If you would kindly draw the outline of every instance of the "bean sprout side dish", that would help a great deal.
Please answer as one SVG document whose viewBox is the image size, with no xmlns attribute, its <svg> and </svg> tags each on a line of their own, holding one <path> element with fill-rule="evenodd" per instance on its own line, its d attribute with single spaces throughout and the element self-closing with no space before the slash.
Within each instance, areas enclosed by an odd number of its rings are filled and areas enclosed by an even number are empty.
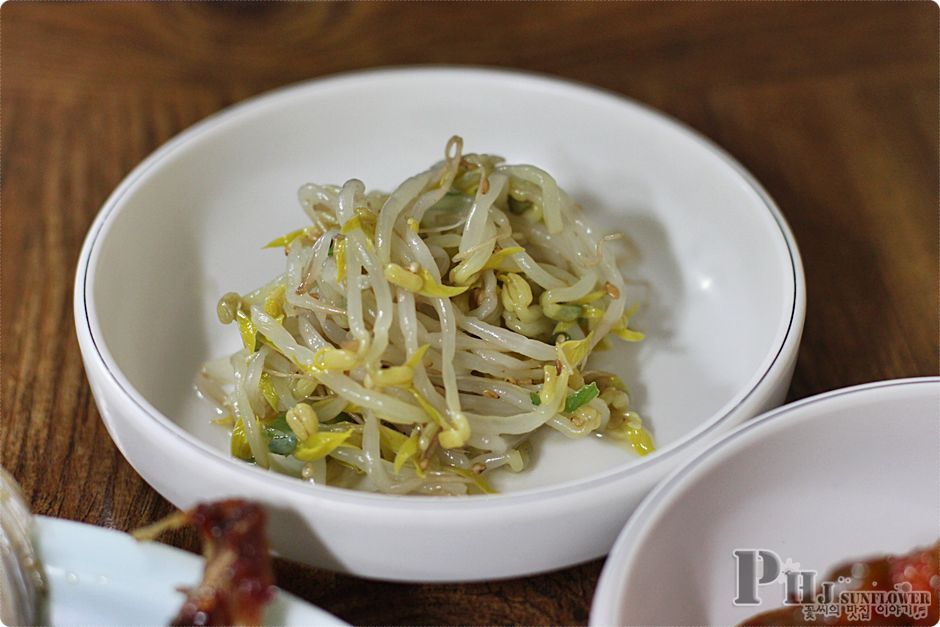
<svg viewBox="0 0 940 627">
<path fill-rule="evenodd" d="M 538 429 L 554 429 L 573 439 L 594 435 L 617 442 L 639 456 L 653 451 L 653 441 L 617 375 L 585 368 L 591 352 L 621 339 L 632 343 L 644 337 L 628 325 L 634 307 L 626 307 L 626 285 L 607 242 L 619 236 L 593 237 L 578 206 L 548 173 L 532 165 L 508 165 L 492 154 L 462 154 L 462 140 L 455 136 L 447 143 L 444 161 L 404 181 L 390 195 L 369 190 L 356 178 L 341 186 L 305 184 L 298 196 L 311 224 L 269 242 L 286 253 L 286 271 L 250 294 L 226 293 L 218 302 L 218 319 L 239 329 L 244 348 L 230 356 L 205 363 L 197 379 L 197 390 L 216 407 L 216 422 L 231 428 L 231 454 L 243 460 L 316 483 L 397 494 L 459 494 L 492 492 L 487 475 L 498 469 L 521 472 L 528 463 L 530 438 Z"/>
</svg>

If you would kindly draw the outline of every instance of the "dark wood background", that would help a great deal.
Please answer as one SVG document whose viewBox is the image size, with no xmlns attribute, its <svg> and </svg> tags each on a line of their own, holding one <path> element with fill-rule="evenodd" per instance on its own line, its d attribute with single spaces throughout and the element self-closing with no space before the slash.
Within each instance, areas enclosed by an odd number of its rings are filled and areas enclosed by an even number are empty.
<svg viewBox="0 0 940 627">
<path fill-rule="evenodd" d="M 806 268 L 808 303 L 805 332 L 790 399 L 871 380 L 938 373 L 938 7 L 931 2 L 473 3 L 134 3 L 8 2 L 0 10 L 2 154 L 2 308 L 0 324 L 2 371 L 2 462 L 22 484 L 36 512 L 127 530 L 163 517 L 172 508 L 137 476 L 112 444 L 100 420 L 83 373 L 71 315 L 71 285 L 82 238 L 105 197 L 137 162 L 174 134 L 220 108 L 270 88 L 331 73 L 376 66 L 410 64 L 473 64 L 523 68 L 595 84 L 652 105 L 691 125 L 726 148 L 758 177 L 777 201 L 796 234 Z M 584 624 L 602 560 L 558 572 L 508 581 L 466 585 L 406 585 L 366 581 L 281 562 L 276 569 L 280 585 L 351 622 L 390 624 Z M 195 537 L 179 532 L 168 540 L 195 551 Z"/>
</svg>

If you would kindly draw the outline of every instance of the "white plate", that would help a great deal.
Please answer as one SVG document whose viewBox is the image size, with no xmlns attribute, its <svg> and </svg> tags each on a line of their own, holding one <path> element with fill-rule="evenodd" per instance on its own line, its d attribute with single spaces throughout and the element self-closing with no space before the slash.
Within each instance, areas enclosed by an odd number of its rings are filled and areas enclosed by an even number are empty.
<svg viewBox="0 0 940 627">
<path fill-rule="evenodd" d="M 449 580 L 506 577 L 556 568 L 605 554 L 635 504 L 666 472 L 708 439 L 781 401 L 788 386 L 802 329 L 805 306 L 802 269 L 792 236 L 771 200 L 741 167 L 705 139 L 657 113 L 622 98 L 571 83 L 518 73 L 469 69 L 406 69 L 366 72 L 315 81 L 256 98 L 214 116 L 175 138 L 135 169 L 107 201 L 86 239 L 76 276 L 75 317 L 86 370 L 107 428 L 122 452 L 147 481 L 177 506 L 188 507 L 200 499 L 239 495 L 269 504 L 274 547 L 287 557 L 323 567 L 386 579 Z M 247 291 L 283 271 L 283 256 L 259 248 L 267 239 L 305 222 L 295 192 L 304 181 L 342 182 L 355 175 L 372 188 L 388 188 L 442 158 L 444 142 L 456 132 L 464 137 L 466 151 L 497 152 L 511 161 L 543 165 L 586 208 L 598 230 L 624 230 L 633 243 L 620 256 L 626 276 L 651 285 L 629 295 L 648 304 L 635 321 L 649 339 L 601 355 L 592 365 L 617 370 L 632 389 L 635 406 L 652 426 L 660 451 L 642 460 L 595 438 L 571 442 L 554 432 L 541 439 L 530 471 L 493 477 L 504 495 L 446 500 L 368 495 L 306 484 L 229 459 L 226 431 L 208 423 L 208 410 L 191 391 L 193 378 L 204 359 L 229 354 L 238 347 L 238 335 L 216 321 L 215 302 L 227 290 Z"/>
<path fill-rule="evenodd" d="M 800 570 L 816 570 L 819 582 L 836 564 L 881 554 L 900 554 L 935 543 L 940 535 L 940 377 L 881 382 L 840 390 L 795 402 L 742 426 L 672 474 L 645 499 L 622 532 L 608 558 L 595 594 L 590 625 L 734 625 L 756 614 L 782 606 L 783 586 L 777 583 L 758 586 L 759 605 L 736 606 L 736 563 L 732 552 L 738 549 L 768 550 L 799 564 Z"/>
<path fill-rule="evenodd" d="M 186 597 L 176 588 L 197 585 L 201 579 L 204 560 L 194 555 L 157 542 L 137 542 L 128 534 L 66 520 L 37 516 L 36 520 L 36 547 L 46 574 L 49 588 L 47 603 L 46 623 L 53 625 L 166 625 L 177 613 Z M 266 610 L 265 624 L 340 626 L 347 625 L 333 616 L 279 589 Z"/>
</svg>

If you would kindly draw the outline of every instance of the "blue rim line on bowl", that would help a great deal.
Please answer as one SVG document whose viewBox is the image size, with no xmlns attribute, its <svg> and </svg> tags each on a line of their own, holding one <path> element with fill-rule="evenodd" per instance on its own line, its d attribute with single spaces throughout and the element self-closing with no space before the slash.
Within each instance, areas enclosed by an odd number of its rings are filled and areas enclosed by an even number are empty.
<svg viewBox="0 0 940 627">
<path fill-rule="evenodd" d="M 760 416 L 741 425 L 709 445 L 694 457 L 671 472 L 647 494 L 633 512 L 611 549 L 611 555 L 618 553 L 622 550 L 626 551 L 615 564 L 609 558 L 602 571 L 593 599 L 589 625 L 605 625 L 615 618 L 616 607 L 599 608 L 600 600 L 616 598 L 615 591 L 609 588 L 622 584 L 624 566 L 630 562 L 632 550 L 623 548 L 632 545 L 636 548 L 636 537 L 644 531 L 651 517 L 657 513 L 659 504 L 685 479 L 693 474 L 695 469 L 708 461 L 717 450 L 725 448 L 771 422 L 785 419 L 786 415 L 809 406 L 834 399 L 872 390 L 919 385 L 940 384 L 940 376 L 930 376 L 887 380 L 867 383 L 825 392 L 796 401 L 769 411 Z M 594 617 L 600 610 L 608 614 L 602 617 L 605 622 L 598 622 Z"/>
<path fill-rule="evenodd" d="M 511 70 L 460 66 L 416 67 L 373 69 L 330 76 L 279 88 L 222 109 L 175 136 L 140 163 L 119 185 L 106 201 L 96 218 L 81 250 L 75 290 L 76 302 L 80 301 L 88 334 L 95 348 L 95 355 L 112 381 L 138 408 L 194 451 L 231 464 L 241 472 L 260 473 L 274 485 L 290 491 L 309 494 L 313 489 L 322 498 L 344 502 L 360 502 L 365 499 L 380 500 L 387 505 L 396 504 L 410 508 L 439 506 L 439 500 L 420 496 L 374 494 L 326 486 L 310 485 L 292 478 L 234 461 L 219 451 L 197 441 L 154 408 L 113 370 L 113 358 L 96 335 L 88 304 L 90 260 L 100 235 L 107 227 L 120 201 L 139 179 L 166 156 L 181 146 L 213 130 L 221 124 L 246 114 L 269 101 L 316 86 L 322 87 L 375 77 L 426 75 L 463 72 L 469 75 L 493 75 L 516 81 L 526 81 L 542 87 L 560 84 L 575 88 L 581 92 L 628 104 L 683 130 L 692 138 L 731 167 L 757 195 L 777 226 L 788 253 L 793 284 L 792 303 L 786 330 L 773 357 L 745 395 L 677 442 L 622 468 L 614 468 L 592 477 L 564 482 L 556 485 L 503 494 L 448 498 L 447 503 L 506 504 L 511 498 L 514 505 L 531 498 L 590 488 L 634 474 L 659 460 L 671 458 L 693 445 L 697 439 L 715 430 L 757 390 L 777 364 L 781 354 L 803 323 L 796 320 L 796 313 L 805 299 L 804 279 L 801 260 L 791 231 L 773 200 L 748 171 L 725 151 L 695 130 L 668 116 L 622 95 L 566 79 Z"/>
</svg>

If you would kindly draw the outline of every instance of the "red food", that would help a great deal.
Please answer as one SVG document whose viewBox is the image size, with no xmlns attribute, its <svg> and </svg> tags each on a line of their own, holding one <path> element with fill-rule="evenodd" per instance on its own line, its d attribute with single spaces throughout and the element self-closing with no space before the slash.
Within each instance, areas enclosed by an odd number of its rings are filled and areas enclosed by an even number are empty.
<svg viewBox="0 0 940 627">
<path fill-rule="evenodd" d="M 890 576 L 893 584 L 904 582 L 910 583 L 912 591 L 925 591 L 932 592 L 936 602 L 937 588 L 936 582 L 940 577 L 938 565 L 938 551 L 940 551 L 940 542 L 935 547 L 917 551 L 905 556 L 893 557 L 888 557 L 886 561 L 890 570 Z M 931 580 L 934 576 L 935 585 L 931 587 Z M 937 617 L 935 613 L 932 625 L 936 623 Z M 934 603 L 934 611 L 938 604 Z"/>
<path fill-rule="evenodd" d="M 197 587 L 190 589 L 186 600 L 171 625 L 258 625 L 262 623 L 264 606 L 273 598 L 274 590 L 269 548 L 265 533 L 266 517 L 263 509 L 255 504 L 237 498 L 213 503 L 201 504 L 187 512 L 181 512 L 135 533 L 138 538 L 154 538 L 166 529 L 194 524 L 201 533 L 206 561 L 202 581 Z"/>
<path fill-rule="evenodd" d="M 837 568 L 825 580 L 838 581 L 840 577 L 849 582 L 840 589 L 856 592 L 863 591 L 890 592 L 898 590 L 897 586 L 909 593 L 927 593 L 929 602 L 925 617 L 913 618 L 911 609 L 899 615 L 888 613 L 879 613 L 879 607 L 869 605 L 869 616 L 865 619 L 849 616 L 846 605 L 841 605 L 839 615 L 831 618 L 813 616 L 814 620 L 810 620 L 805 616 L 802 606 L 798 604 L 764 613 L 751 618 L 743 624 L 749 626 L 786 625 L 869 625 L 874 626 L 905 625 L 928 626 L 937 625 L 940 618 L 940 541 L 932 547 L 917 549 L 904 556 L 888 556 L 876 559 L 849 563 Z"/>
</svg>

